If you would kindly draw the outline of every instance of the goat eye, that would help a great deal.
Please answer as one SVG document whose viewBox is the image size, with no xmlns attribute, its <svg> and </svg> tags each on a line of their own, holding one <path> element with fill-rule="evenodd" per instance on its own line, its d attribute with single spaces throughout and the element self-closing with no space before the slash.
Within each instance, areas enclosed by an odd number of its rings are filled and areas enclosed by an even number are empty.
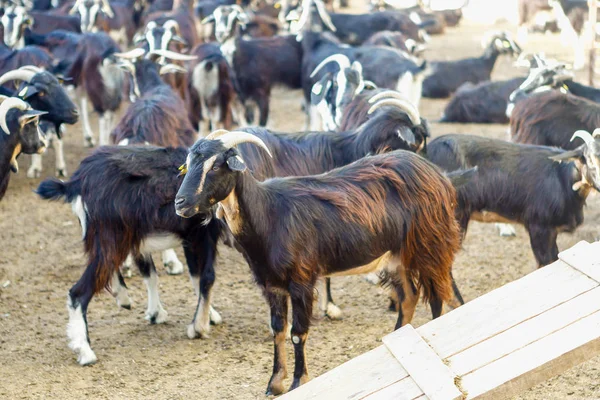
<svg viewBox="0 0 600 400">
<path fill-rule="evenodd" d="M 39 97 L 44 97 L 46 93 L 43 91 L 39 91 L 38 93 Z"/>
<path fill-rule="evenodd" d="M 219 166 L 213 166 L 212 169 L 214 171 L 218 171 L 219 170 Z"/>
</svg>

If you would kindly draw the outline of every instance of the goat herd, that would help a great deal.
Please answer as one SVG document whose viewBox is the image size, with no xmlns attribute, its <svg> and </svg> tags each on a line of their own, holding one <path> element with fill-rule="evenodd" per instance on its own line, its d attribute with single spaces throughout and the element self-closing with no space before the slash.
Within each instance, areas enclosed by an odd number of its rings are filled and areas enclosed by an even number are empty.
<svg viewBox="0 0 600 400">
<path fill-rule="evenodd" d="M 182 246 L 198 305 L 186 333 L 189 338 L 208 337 L 210 325 L 223 322 L 211 302 L 219 240 L 242 253 L 269 306 L 275 358 L 267 394 L 282 394 L 286 377 L 286 335 L 291 335 L 295 359 L 291 390 L 309 380 L 305 349 L 315 302 L 321 314 L 337 320 L 342 312 L 333 302 L 330 277 L 369 273 L 389 289 L 390 307 L 398 313 L 396 328 L 411 322 L 421 293 L 435 318 L 464 302 L 451 270 L 471 220 L 498 223 L 503 235 L 515 235 L 511 223 L 525 226 L 538 268 L 558 260 L 557 233 L 572 232 L 583 223 L 583 209 L 589 194 L 600 189 L 600 91 L 576 82 L 569 66 L 541 54 L 525 53 L 507 31 L 484 35 L 482 56 L 451 61 L 423 59 L 429 36 L 460 24 L 461 9 L 434 11 L 421 2 L 410 9 L 389 9 L 388 3 L 372 1 L 366 14 L 342 14 L 331 11 L 345 4 L 327 4 L 320 0 L 237 3 L 226 0 L 75 0 L 2 2 L 3 42 L 0 46 L 0 156 L 0 200 L 6 193 L 11 172 L 19 172 L 18 155 L 32 154 L 26 177 L 43 178 L 42 154 L 51 144 L 55 151 L 57 178 L 45 178 L 34 191 L 43 199 L 69 202 L 80 223 L 87 266 L 80 280 L 69 290 L 67 336 L 81 366 L 97 362 L 88 331 L 87 307 L 94 295 L 108 289 L 120 307 L 131 309 L 126 280 L 134 263 L 140 271 L 148 292 L 146 319 L 154 325 L 168 320 L 159 297 L 158 275 L 151 253 L 160 251 L 168 274 L 181 274 L 185 270 L 174 249 Z M 440 122 L 509 124 L 509 141 L 469 135 L 433 133 L 418 109 L 422 97 L 448 100 Z M 302 90 L 306 124 L 295 128 L 303 133 L 281 133 L 270 130 L 271 91 L 276 86 Z M 83 146 L 95 147 L 97 129 L 99 147 L 88 154 L 68 180 L 62 140 L 81 119 Z M 565 17 L 586 11 L 563 0 L 541 7 L 539 1 L 521 0 L 522 26 L 535 18 L 534 8 L 557 10 L 558 26 L 565 30 Z M 499 57 L 511 57 L 530 73 L 505 81 L 489 81 Z M 89 107 L 98 115 L 98 127 L 92 127 Z M 291 331 L 288 327 L 288 300 L 291 305 Z"/>
</svg>

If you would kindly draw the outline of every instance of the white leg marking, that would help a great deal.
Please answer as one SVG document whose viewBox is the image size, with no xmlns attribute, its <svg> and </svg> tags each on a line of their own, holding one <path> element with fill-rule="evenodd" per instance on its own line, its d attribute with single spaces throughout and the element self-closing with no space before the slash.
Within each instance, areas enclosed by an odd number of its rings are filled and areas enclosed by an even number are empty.
<svg viewBox="0 0 600 400">
<path fill-rule="evenodd" d="M 84 127 L 83 131 L 84 139 L 84 146 L 89 147 L 93 147 L 94 145 L 93 135 L 89 120 L 88 109 L 88 100 L 85 94 L 81 94 L 81 102 L 80 106 L 83 125 Z"/>
<path fill-rule="evenodd" d="M 327 305 L 326 314 L 330 319 L 334 320 L 338 320 L 342 319 L 342 312 L 340 308 L 332 302 L 328 302 Z"/>
<path fill-rule="evenodd" d="M 164 310 L 160 302 L 158 288 L 158 277 L 155 271 L 153 270 L 148 278 L 143 278 L 147 288 L 148 298 L 148 307 L 147 307 L 145 319 L 149 321 L 153 324 L 160 324 L 166 322 L 168 313 Z"/>
<path fill-rule="evenodd" d="M 132 267 L 134 263 L 134 261 L 133 257 L 130 253 L 121 267 L 121 270 L 122 274 L 128 278 L 132 278 Z"/>
<path fill-rule="evenodd" d="M 79 219 L 82 230 L 82 238 L 85 238 L 86 235 L 87 225 L 86 207 L 81 198 L 81 196 L 77 196 L 77 197 L 72 203 L 72 211 Z"/>
<path fill-rule="evenodd" d="M 105 146 L 109 144 L 107 128 L 107 118 L 106 113 L 99 117 L 99 145 L 101 146 Z"/>
<path fill-rule="evenodd" d="M 168 249 L 162 252 L 163 265 L 164 265 L 168 274 L 173 275 L 177 275 L 182 274 L 184 270 L 184 266 L 178 258 L 176 254 L 174 249 Z"/>
<path fill-rule="evenodd" d="M 38 178 L 41 176 L 42 168 L 43 170 L 42 163 L 42 156 L 39 154 L 33 154 L 31 160 L 31 165 L 28 170 L 27 173 L 27 177 L 30 178 Z"/>
<path fill-rule="evenodd" d="M 210 295 L 207 300 L 203 297 L 200 297 L 199 303 L 194 318 L 193 323 L 189 325 L 187 330 L 187 334 L 190 339 L 194 339 L 199 337 L 204 339 L 209 338 L 210 324 Z"/>
<path fill-rule="evenodd" d="M 81 365 L 87 365 L 95 363 L 98 359 L 89 344 L 87 336 L 87 327 L 79 304 L 76 308 L 72 308 L 70 296 L 68 296 L 67 305 L 69 316 L 69 321 L 67 327 L 67 334 L 69 341 L 69 347 L 78 355 L 78 363 Z"/>
<path fill-rule="evenodd" d="M 63 141 L 56 136 L 53 141 L 53 145 L 55 152 L 55 173 L 57 177 L 66 177 L 67 175 L 66 164 L 65 160 L 64 155 Z"/>
<path fill-rule="evenodd" d="M 495 225 L 496 227 L 499 231 L 500 236 L 505 237 L 517 236 L 516 235 L 516 231 L 513 225 L 509 224 L 501 223 L 496 223 Z"/>
<path fill-rule="evenodd" d="M 118 306 L 127 309 L 131 309 L 131 300 L 128 294 L 127 288 L 121 285 L 120 281 L 118 277 L 118 272 L 114 271 L 111 284 L 112 295 L 116 300 Z"/>
</svg>

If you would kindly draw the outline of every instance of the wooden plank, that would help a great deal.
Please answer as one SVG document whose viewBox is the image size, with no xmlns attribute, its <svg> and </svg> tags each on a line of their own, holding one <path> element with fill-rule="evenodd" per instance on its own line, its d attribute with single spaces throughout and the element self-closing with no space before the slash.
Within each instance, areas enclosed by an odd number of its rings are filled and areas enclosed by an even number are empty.
<svg viewBox="0 0 600 400">
<path fill-rule="evenodd" d="M 600 286 L 571 300 L 543 313 L 491 338 L 471 347 L 464 351 L 455 355 L 448 359 L 451 370 L 461 376 L 465 375 L 495 361 L 563 328 L 581 319 L 598 311 L 598 306 L 600 302 Z"/>
<path fill-rule="evenodd" d="M 366 400 L 414 400 L 423 396 L 423 392 L 410 376 L 403 379 L 402 380 L 384 388 L 367 396 L 362 398 Z"/>
<path fill-rule="evenodd" d="M 569 249 L 564 251 L 559 254 L 559 259 L 593 279 L 600 282 L 600 243 L 598 242 L 590 244 L 584 241 L 582 241 Z"/>
<path fill-rule="evenodd" d="M 427 397 L 432 400 L 448 400 L 461 398 L 462 394 L 454 384 L 455 376 L 428 344 L 423 339 L 411 325 L 409 324 L 384 337 L 383 342 L 394 356 L 402 365 Z"/>
<path fill-rule="evenodd" d="M 445 315 L 418 328 L 417 331 L 442 359 L 447 358 L 533 317 L 598 286 L 598 282 L 593 280 L 562 262 L 557 261 L 518 280 L 505 285 L 483 296 L 473 300 Z"/>
<path fill-rule="evenodd" d="M 359 399 L 409 376 L 407 372 L 385 346 L 380 346 L 375 349 L 363 354 L 320 376 L 292 391 L 278 398 L 287 400 L 322 399 Z"/>
<path fill-rule="evenodd" d="M 468 398 L 489 399 L 507 398 L 517 394 L 570 368 L 600 353 L 600 310 L 568 326 L 482 368 L 462 377 L 461 385 L 468 393 Z"/>
</svg>

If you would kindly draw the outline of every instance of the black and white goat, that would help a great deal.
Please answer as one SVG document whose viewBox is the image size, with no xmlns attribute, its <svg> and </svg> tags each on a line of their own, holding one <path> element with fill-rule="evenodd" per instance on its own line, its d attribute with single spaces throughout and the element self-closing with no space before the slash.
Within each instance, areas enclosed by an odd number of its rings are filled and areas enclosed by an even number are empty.
<svg viewBox="0 0 600 400">
<path fill-rule="evenodd" d="M 317 176 L 280 178 L 259 182 L 252 176 L 235 146 L 244 143 L 254 144 L 269 154 L 270 150 L 262 140 L 247 132 L 229 132 L 216 137 L 201 139 L 191 148 L 186 164 L 187 171 L 174 203 L 178 215 L 189 218 L 218 205 L 217 216 L 225 220 L 244 254 L 256 281 L 269 302 L 274 342 L 273 372 L 266 393 L 278 395 L 284 391 L 284 380 L 287 375 L 285 342 L 286 337 L 288 297 L 291 301 L 293 318 L 291 333 L 295 354 L 295 365 L 291 390 L 309 380 L 305 349 L 312 313 L 315 283 L 320 276 L 355 273 L 384 268 L 397 279 L 391 280 L 403 304 L 398 314 L 397 328 L 409 322 L 422 289 L 431 306 L 434 319 L 441 314 L 443 304 L 452 298 L 451 269 L 454 256 L 459 248 L 459 231 L 454 215 L 455 190 L 440 170 L 418 155 L 401 151 L 361 159 L 347 166 Z"/>
<path fill-rule="evenodd" d="M 447 98 L 459 88 L 463 83 L 470 82 L 474 84 L 490 80 L 492 71 L 495 65 L 498 56 L 505 54 L 518 55 L 521 51 L 520 47 L 509 37 L 507 33 L 497 33 L 492 35 L 490 40 L 483 55 L 475 58 L 470 58 L 454 61 L 435 61 L 430 63 L 432 71 L 423 82 L 423 96 L 429 98 Z"/>
<path fill-rule="evenodd" d="M 145 19 L 146 27 L 153 22 L 157 26 L 162 26 L 169 29 L 182 40 L 182 44 L 188 49 L 193 48 L 199 41 L 198 34 L 194 17 L 192 0 L 179 0 L 174 3 L 172 11 L 160 11 L 149 14 Z M 183 48 L 174 48 L 173 51 L 181 51 Z M 170 40 L 175 40 L 171 35 Z M 164 35 L 162 40 L 165 40 Z"/>
<path fill-rule="evenodd" d="M 532 250 L 539 267 L 549 264 L 558 259 L 557 236 L 559 232 L 573 232 L 583 221 L 583 208 L 586 198 L 592 190 L 600 191 L 600 129 L 592 135 L 584 131 L 576 131 L 572 139 L 580 138 L 579 145 L 573 150 L 567 151 L 551 147 L 527 145 L 468 135 L 444 135 L 430 142 L 427 149 L 427 158 L 447 171 L 476 167 L 479 171 L 474 179 L 458 189 L 457 219 L 464 234 L 470 221 L 513 223 L 522 224 L 529 233 Z"/>
<path fill-rule="evenodd" d="M 295 36 L 281 36 L 246 40 L 241 37 L 241 27 L 249 21 L 248 15 L 237 5 L 231 6 L 220 6 L 208 17 L 203 22 L 215 22 L 216 30 L 216 37 L 220 44 L 222 52 L 234 72 L 240 102 L 248 108 L 250 100 L 255 103 L 259 111 L 259 125 L 265 126 L 268 120 L 270 95 L 273 86 L 279 84 L 292 88 L 300 88 L 302 83 L 301 75 L 302 55 L 302 46 L 296 40 Z M 241 121 L 244 126 L 246 121 Z"/>
<path fill-rule="evenodd" d="M 88 261 L 87 268 L 77 283 L 70 289 L 67 304 L 69 315 L 67 333 L 70 348 L 77 353 L 78 361 L 81 365 L 93 364 L 97 358 L 90 345 L 87 318 L 88 305 L 94 295 L 106 288 L 111 292 L 120 307 L 131 309 L 131 303 L 125 284 L 119 273 L 119 267 L 131 252 L 144 279 L 148 293 L 148 304 L 145 317 L 151 324 L 165 323 L 168 314 L 162 306 L 159 298 L 157 273 L 150 252 L 183 244 L 193 287 L 199 298 L 193 321 L 187 331 L 191 339 L 198 336 L 207 337 L 211 321 L 216 324 L 221 323 L 221 317 L 210 305 L 210 289 L 215 279 L 213 263 L 216 255 L 216 245 L 222 228 L 217 220 L 206 221 L 209 215 L 200 215 L 190 220 L 178 217 L 172 204 L 182 180 L 178 175 L 180 166 L 185 163 L 187 152 L 186 148 L 161 148 L 146 146 L 103 146 L 85 158 L 68 182 L 51 179 L 43 181 L 36 191 L 43 199 L 52 200 L 63 199 L 71 205 L 81 224 L 84 248 Z"/>
<path fill-rule="evenodd" d="M 79 112 L 57 79 L 50 73 L 34 66 L 24 66 L 18 69 L 8 72 L 0 77 L 0 86 L 12 81 L 22 83 L 16 86 L 16 91 L 13 95 L 26 101 L 37 110 L 46 112 L 40 119 L 45 122 L 51 125 L 44 125 L 45 136 L 56 152 L 56 176 L 63 176 L 67 174 L 63 150 L 61 125 L 64 123 L 73 124 L 79 120 Z M 42 167 L 42 156 L 35 153 L 32 157 L 32 163 L 27 172 L 28 178 L 36 178 L 41 175 Z"/>
<path fill-rule="evenodd" d="M 47 140 L 38 125 L 40 116 L 44 114 L 44 112 L 33 110 L 29 104 L 18 98 L 12 97 L 0 96 L 0 102 L 0 200 L 4 197 L 9 183 L 11 172 L 18 173 L 18 165 L 17 158 L 21 153 L 30 154 L 36 154 L 44 152 L 47 146 Z"/>
<path fill-rule="evenodd" d="M 133 3 L 129 4 L 122 4 L 118 2 L 109 2 L 109 0 L 76 0 L 68 14 L 79 14 L 81 27 L 81 32 L 86 33 L 106 32 L 116 42 L 126 48 L 132 41 L 136 28 L 134 20 L 134 14 Z"/>
</svg>

